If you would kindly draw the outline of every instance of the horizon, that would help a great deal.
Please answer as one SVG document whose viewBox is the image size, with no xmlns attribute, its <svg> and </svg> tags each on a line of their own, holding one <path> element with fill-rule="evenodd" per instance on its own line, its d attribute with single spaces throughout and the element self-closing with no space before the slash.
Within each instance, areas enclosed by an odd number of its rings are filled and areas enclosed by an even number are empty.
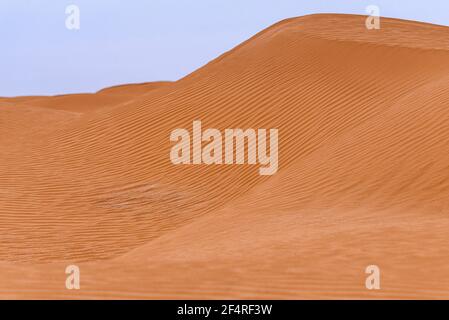
<svg viewBox="0 0 449 320">
<path fill-rule="evenodd" d="M 352 1 L 329 4 L 322 1 L 311 2 L 286 0 L 280 2 L 251 0 L 243 4 L 220 1 L 213 3 L 201 0 L 191 4 L 168 1 L 142 2 L 122 5 L 118 0 L 108 1 L 103 0 L 91 1 L 83 0 L 54 3 L 48 0 L 16 1 L 8 0 L 0 4 L 0 29 L 9 31 L 0 33 L 9 45 L 2 51 L 2 68 L 4 76 L 0 78 L 0 97 L 59 95 L 82 93 L 94 93 L 102 89 L 121 85 L 163 81 L 176 81 L 184 77 L 263 30 L 282 20 L 316 14 L 335 14 L 366 15 L 365 8 L 369 5 L 379 5 L 381 17 L 419 22 L 447 27 L 449 23 L 448 4 L 437 0 L 423 3 L 400 1 L 393 4 L 382 1 Z M 77 5 L 80 10 L 80 30 L 68 30 L 65 24 L 67 17 L 65 10 L 68 5 Z M 204 10 L 204 6 L 208 6 L 210 10 Z"/>
</svg>

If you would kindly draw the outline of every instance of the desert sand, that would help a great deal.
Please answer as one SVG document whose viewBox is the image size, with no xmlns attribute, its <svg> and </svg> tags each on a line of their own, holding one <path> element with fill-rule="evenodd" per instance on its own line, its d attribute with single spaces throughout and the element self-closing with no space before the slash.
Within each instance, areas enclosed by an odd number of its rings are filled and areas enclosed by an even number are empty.
<svg viewBox="0 0 449 320">
<path fill-rule="evenodd" d="M 118 299 L 272 298 L 276 299 L 355 298 L 449 298 L 449 28 L 416 22 L 382 18 L 381 30 L 366 30 L 363 15 L 310 15 L 281 21 L 178 81 L 121 86 L 102 90 L 96 93 L 50 97 L 0 98 L 0 298 L 59 299 L 109 298 Z M 189 127 L 197 118 L 210 128 L 279 128 L 279 170 L 274 176 L 260 176 L 255 167 L 245 165 L 227 166 L 175 166 L 170 161 L 170 132 L 175 128 Z M 381 271 L 381 290 L 365 289 L 365 266 L 378 265 Z M 81 290 L 67 290 L 65 269 L 68 264 L 77 264 L 81 271 Z"/>
</svg>

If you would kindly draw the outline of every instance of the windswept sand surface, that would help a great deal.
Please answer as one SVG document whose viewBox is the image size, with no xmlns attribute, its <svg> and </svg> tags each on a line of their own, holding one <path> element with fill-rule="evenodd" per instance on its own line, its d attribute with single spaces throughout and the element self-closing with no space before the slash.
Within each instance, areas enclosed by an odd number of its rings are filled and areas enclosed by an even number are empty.
<svg viewBox="0 0 449 320">
<path fill-rule="evenodd" d="M 382 18 L 381 30 L 366 30 L 363 16 L 335 15 L 313 15 L 279 22 L 179 81 L 112 87 L 97 93 L 51 97 L 0 98 L 0 298 L 449 298 L 449 27 Z M 206 128 L 279 128 L 279 171 L 274 176 L 260 176 L 256 165 L 207 165 L 174 166 L 170 160 L 170 132 L 177 127 L 191 129 L 193 120 L 200 120 Z M 65 290 L 65 266 L 76 263 L 81 269 L 81 290 Z M 365 288 L 365 266 L 377 264 L 381 271 L 381 290 L 371 292 Z"/>
</svg>

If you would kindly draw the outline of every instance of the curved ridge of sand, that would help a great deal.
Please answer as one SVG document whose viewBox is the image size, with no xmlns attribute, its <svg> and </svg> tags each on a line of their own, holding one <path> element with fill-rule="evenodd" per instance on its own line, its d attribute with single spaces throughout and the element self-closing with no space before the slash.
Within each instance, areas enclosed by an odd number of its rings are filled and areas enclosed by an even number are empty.
<svg viewBox="0 0 449 320">
<path fill-rule="evenodd" d="M 447 234 L 449 136 L 447 103 L 449 78 L 448 28 L 394 19 L 382 19 L 382 30 L 365 30 L 363 16 L 313 15 L 279 22 L 184 78 L 169 84 L 111 88 L 97 92 L 115 101 L 117 96 L 127 96 L 123 103 L 109 104 L 90 112 L 64 108 L 48 109 L 39 104 L 14 108 L 11 101 L 0 101 L 0 141 L 5 152 L 0 153 L 0 248 L 1 291 L 4 297 L 207 298 L 360 298 L 432 298 L 449 296 Z M 254 166 L 173 166 L 169 159 L 169 133 L 176 128 L 191 128 L 192 120 L 199 120 L 208 128 L 279 128 L 280 137 L 280 171 L 273 177 L 261 177 Z M 64 290 L 64 264 L 78 262 L 83 270 L 83 290 L 75 292 Z M 364 267 L 377 263 L 382 269 L 382 291 L 366 291 Z M 82 106 L 84 100 L 78 96 L 67 96 L 63 105 Z"/>
<path fill-rule="evenodd" d="M 20 106 L 24 105 L 34 107 L 39 107 L 60 110 L 83 113 L 123 104 L 132 101 L 140 96 L 144 95 L 151 91 L 170 84 L 172 82 L 164 82 L 153 82 L 137 84 L 129 84 L 110 87 L 100 90 L 96 93 L 73 94 L 50 96 L 31 96 L 4 98 L 0 98 L 0 103 L 5 103 L 12 104 L 16 106 Z"/>
</svg>

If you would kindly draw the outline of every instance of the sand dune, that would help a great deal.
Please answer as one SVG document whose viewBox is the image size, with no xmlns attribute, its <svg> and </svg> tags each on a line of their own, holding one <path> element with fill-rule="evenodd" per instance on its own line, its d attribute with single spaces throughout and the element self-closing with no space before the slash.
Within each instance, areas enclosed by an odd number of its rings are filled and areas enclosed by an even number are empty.
<svg viewBox="0 0 449 320">
<path fill-rule="evenodd" d="M 0 103 L 4 103 L 12 105 L 39 107 L 83 113 L 93 111 L 97 109 L 115 106 L 131 102 L 140 96 L 144 95 L 153 90 L 164 86 L 170 84 L 170 82 L 151 82 L 149 83 L 122 85 L 103 89 L 94 94 L 76 94 L 52 96 L 30 96 L 6 98 L 0 98 Z"/>
<path fill-rule="evenodd" d="M 383 19 L 381 30 L 366 30 L 363 16 L 337 15 L 314 15 L 281 21 L 178 81 L 114 87 L 91 94 L 48 97 L 0 98 L 0 298 L 449 298 L 448 240 L 449 167 L 449 90 L 449 28 L 397 19 Z M 188 128 L 199 118 L 208 128 L 279 128 L 279 172 L 273 176 L 260 176 L 256 167 L 247 165 L 175 166 L 170 161 L 170 132 L 176 128 Z M 381 267 L 382 290 L 370 291 L 365 288 L 365 266 L 372 264 Z M 81 290 L 65 290 L 65 266 L 75 263 L 81 267 Z"/>
</svg>

